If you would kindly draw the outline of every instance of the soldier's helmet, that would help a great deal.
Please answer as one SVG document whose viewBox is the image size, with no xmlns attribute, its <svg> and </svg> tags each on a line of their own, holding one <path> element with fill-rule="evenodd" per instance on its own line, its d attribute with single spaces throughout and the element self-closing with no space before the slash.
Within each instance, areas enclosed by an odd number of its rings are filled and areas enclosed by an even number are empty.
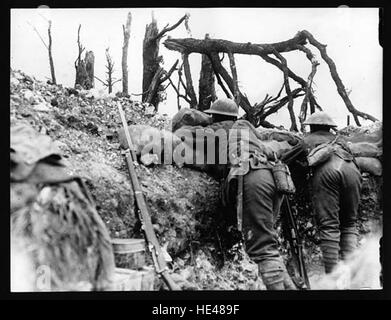
<svg viewBox="0 0 391 320">
<path fill-rule="evenodd" d="M 336 123 L 332 120 L 332 118 L 325 112 L 321 111 L 311 114 L 308 118 L 304 123 L 306 125 L 321 125 L 333 127 L 337 127 Z"/>
<path fill-rule="evenodd" d="M 216 100 L 211 106 L 210 109 L 204 111 L 205 113 L 212 114 L 218 114 L 236 117 L 238 116 L 238 107 L 234 100 L 226 98 Z"/>
</svg>

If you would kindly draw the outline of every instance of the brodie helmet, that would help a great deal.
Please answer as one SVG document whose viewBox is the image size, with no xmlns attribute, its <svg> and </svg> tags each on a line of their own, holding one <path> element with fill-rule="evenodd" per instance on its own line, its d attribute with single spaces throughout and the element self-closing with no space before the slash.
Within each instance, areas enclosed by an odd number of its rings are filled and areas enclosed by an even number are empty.
<svg viewBox="0 0 391 320">
<path fill-rule="evenodd" d="M 308 118 L 303 124 L 308 125 L 320 125 L 333 127 L 337 127 L 336 123 L 332 120 L 332 118 L 325 112 L 321 111 L 319 112 L 318 112 L 311 114 Z"/>
<path fill-rule="evenodd" d="M 219 99 L 214 102 L 213 103 L 210 108 L 210 109 L 204 111 L 205 113 L 212 114 L 218 114 L 236 117 L 238 116 L 238 107 L 234 100 L 226 98 L 222 98 L 224 99 Z"/>
</svg>

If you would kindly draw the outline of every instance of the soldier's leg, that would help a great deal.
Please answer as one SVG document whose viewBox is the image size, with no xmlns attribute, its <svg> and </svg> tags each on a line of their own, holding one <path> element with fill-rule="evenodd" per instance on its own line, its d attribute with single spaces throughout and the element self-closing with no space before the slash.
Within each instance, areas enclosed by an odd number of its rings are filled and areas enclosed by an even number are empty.
<svg viewBox="0 0 391 320">
<path fill-rule="evenodd" d="M 261 169 L 259 170 L 252 170 L 244 177 L 243 186 L 243 228 L 245 240 L 246 251 L 251 259 L 259 264 L 259 271 L 264 283 L 269 290 L 275 289 L 280 290 L 284 290 L 284 273 L 283 262 L 278 249 L 278 240 L 276 231 L 274 227 L 274 206 L 276 194 L 274 180 L 270 170 Z"/>
<path fill-rule="evenodd" d="M 313 197 L 312 195 L 313 204 L 321 241 L 320 246 L 326 273 L 330 273 L 338 262 L 340 234 L 339 223 L 339 212 L 340 208 L 339 204 L 340 200 L 340 175 L 338 171 L 336 171 L 332 163 L 328 163 L 316 170 L 312 181 L 312 185 Z"/>
<path fill-rule="evenodd" d="M 353 252 L 357 245 L 357 235 L 358 237 L 357 222 L 358 209 L 362 183 L 362 178 L 360 173 L 353 163 L 346 163 L 342 172 L 342 185 L 340 207 L 341 205 L 340 216 L 340 229 L 341 233 L 340 246 L 340 251 L 341 257 L 344 261 L 348 255 Z"/>
</svg>

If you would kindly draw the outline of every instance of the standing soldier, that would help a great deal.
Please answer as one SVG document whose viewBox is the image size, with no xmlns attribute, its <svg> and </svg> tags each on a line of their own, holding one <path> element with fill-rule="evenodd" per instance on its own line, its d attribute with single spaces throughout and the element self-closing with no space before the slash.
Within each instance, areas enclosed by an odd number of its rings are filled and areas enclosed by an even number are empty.
<svg viewBox="0 0 391 320">
<path fill-rule="evenodd" d="M 268 290 L 296 289 L 286 269 L 279 251 L 277 232 L 274 226 L 282 200 L 282 196 L 277 190 L 268 160 L 264 148 L 257 137 L 257 130 L 247 120 L 237 120 L 238 112 L 238 107 L 232 99 L 221 99 L 214 102 L 211 107 L 206 113 L 212 114 L 213 123 L 221 122 L 232 123 L 231 132 L 237 130 L 240 134 L 233 139 L 229 135 L 229 146 L 234 148 L 229 151 L 236 151 L 234 147 L 248 143 L 249 149 L 248 156 L 241 157 L 242 165 L 239 169 L 231 166 L 226 182 L 229 191 L 230 182 L 239 174 L 243 175 L 243 226 L 246 251 L 251 259 L 258 264 L 260 276 Z M 242 139 L 245 131 L 249 133 L 246 139 Z M 221 143 L 218 148 L 225 148 Z"/>
<path fill-rule="evenodd" d="M 283 156 L 283 160 L 296 158 L 301 154 L 306 156 L 311 169 L 311 176 L 312 201 L 320 235 L 320 246 L 326 273 L 330 273 L 338 262 L 340 254 L 343 261 L 357 246 L 357 217 L 362 181 L 361 173 L 348 146 L 343 138 L 330 132 L 330 128 L 338 127 L 326 112 L 317 112 L 308 117 L 308 119 L 303 123 L 310 126 L 310 133 L 304 137 L 303 143 Z"/>
</svg>

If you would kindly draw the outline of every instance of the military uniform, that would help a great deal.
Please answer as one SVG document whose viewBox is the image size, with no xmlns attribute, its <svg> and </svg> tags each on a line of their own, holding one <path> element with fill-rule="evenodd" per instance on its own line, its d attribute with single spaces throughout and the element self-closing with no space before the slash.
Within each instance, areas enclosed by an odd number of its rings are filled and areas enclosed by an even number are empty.
<svg viewBox="0 0 391 320">
<path fill-rule="evenodd" d="M 239 175 L 243 176 L 243 231 L 245 239 L 245 245 L 246 251 L 251 259 L 258 264 L 260 274 L 264 283 L 269 290 L 278 289 L 276 290 L 295 289 L 294 285 L 287 272 L 281 256 L 279 252 L 279 245 L 277 236 L 277 232 L 274 226 L 279 212 L 282 200 L 282 196 L 277 191 L 270 165 L 267 158 L 264 148 L 257 137 L 256 129 L 247 120 L 238 120 L 233 123 L 231 128 L 239 134 L 235 135 L 230 134 L 228 141 L 229 145 L 229 152 L 239 154 L 238 148 L 245 143 L 248 147 L 247 154 L 240 154 L 240 165 L 230 163 L 230 168 L 229 173 L 225 181 L 226 191 L 225 202 L 232 202 L 232 194 L 229 190 L 232 183 Z M 209 113 L 219 113 L 214 110 L 213 104 Z M 223 104 L 218 99 L 217 106 L 221 108 Z M 222 110 L 222 114 L 231 115 L 232 113 Z"/>
<path fill-rule="evenodd" d="M 318 112 L 310 116 L 304 124 L 323 126 L 324 128 L 311 133 L 304 137 L 303 142 L 300 147 L 304 151 L 301 155 L 307 155 L 317 147 L 335 141 L 333 151 L 327 160 L 315 165 L 311 169 L 312 175 L 310 183 L 312 193 L 312 199 L 314 211 L 320 235 L 320 244 L 326 273 L 331 272 L 338 262 L 339 254 L 343 260 L 356 248 L 357 242 L 357 217 L 362 181 L 361 174 L 352 154 L 342 136 L 337 137 L 326 129 L 337 126 L 325 112 Z M 291 153 L 301 154 L 292 149 Z"/>
<path fill-rule="evenodd" d="M 311 184 L 313 195 L 313 204 L 316 218 L 319 229 L 321 242 L 321 249 L 326 272 L 331 272 L 337 263 L 340 252 L 342 260 L 355 249 L 357 242 L 357 217 L 360 198 L 362 179 L 361 174 L 351 155 L 341 148 L 334 153 L 327 161 L 313 168 L 313 175 L 311 180 Z M 308 152 L 320 144 L 333 140 L 336 136 L 329 132 L 321 131 L 310 134 L 304 138 L 304 143 L 305 147 Z"/>
</svg>

